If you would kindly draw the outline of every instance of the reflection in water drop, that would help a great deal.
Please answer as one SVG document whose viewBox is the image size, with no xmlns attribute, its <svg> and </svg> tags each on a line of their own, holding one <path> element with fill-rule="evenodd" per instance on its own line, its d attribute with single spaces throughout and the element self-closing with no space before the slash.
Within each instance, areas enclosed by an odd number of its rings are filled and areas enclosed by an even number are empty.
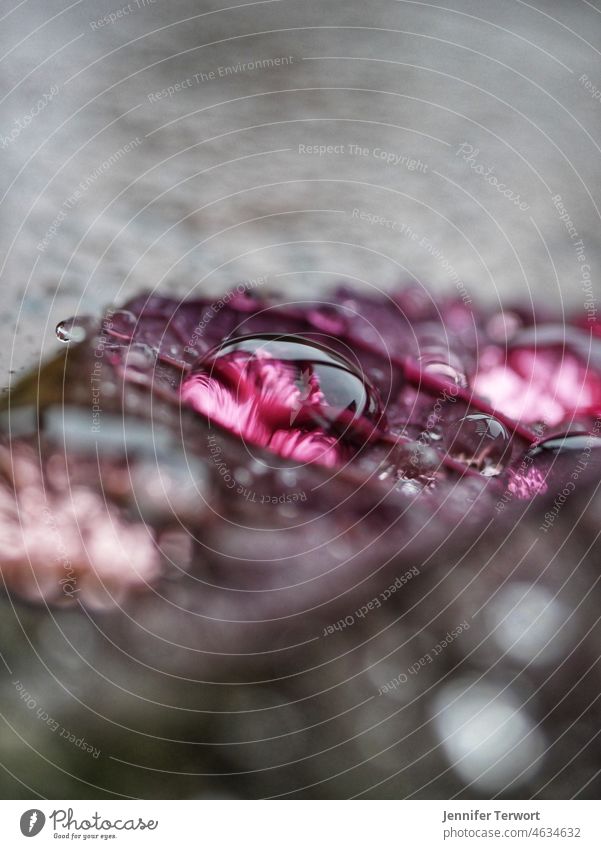
<svg viewBox="0 0 601 849">
<path fill-rule="evenodd" d="M 182 399 L 199 412 L 255 444 L 265 446 L 284 457 L 292 457 L 303 462 L 317 461 L 327 465 L 336 465 L 341 459 L 341 444 L 364 443 L 375 431 L 383 418 L 376 392 L 364 375 L 338 354 L 301 337 L 261 334 L 233 339 L 214 349 L 197 362 L 182 386 Z"/>
<path fill-rule="evenodd" d="M 380 413 L 375 391 L 361 374 L 346 359 L 332 351 L 300 337 L 264 334 L 235 339 L 203 357 L 197 368 L 203 373 L 223 381 L 226 385 L 231 381 L 232 366 L 237 373 L 237 393 L 257 397 L 265 387 L 265 382 L 275 382 L 279 377 L 282 384 L 288 382 L 288 389 L 294 397 L 290 399 L 295 419 L 304 420 L 304 409 L 318 407 L 322 420 L 335 422 L 342 413 L 350 413 L 354 417 L 374 417 Z M 277 371 L 269 369 L 273 365 Z"/>
</svg>

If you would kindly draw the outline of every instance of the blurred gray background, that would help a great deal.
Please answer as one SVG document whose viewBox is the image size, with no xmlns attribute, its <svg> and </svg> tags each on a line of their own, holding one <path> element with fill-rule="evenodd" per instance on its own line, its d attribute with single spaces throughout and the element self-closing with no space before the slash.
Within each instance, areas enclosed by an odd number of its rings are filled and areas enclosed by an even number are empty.
<svg viewBox="0 0 601 849">
<path fill-rule="evenodd" d="M 342 277 L 380 289 L 404 279 L 482 299 L 543 297 L 548 302 L 582 311 L 589 273 L 593 292 L 598 294 L 601 114 L 601 6 L 587 0 L 449 1 L 440 5 L 409 0 L 378 0 L 368 3 L 327 0 L 261 0 L 249 3 L 134 0 L 130 3 L 51 0 L 3 4 L 0 23 L 2 86 L 0 110 L 0 245 L 5 343 L 2 347 L 3 382 L 53 349 L 55 322 L 77 312 L 93 312 L 144 288 L 185 293 L 222 290 L 237 281 L 268 274 L 267 287 L 289 294 L 325 291 Z M 552 199 L 558 193 L 574 227 L 570 236 Z M 330 153 L 306 153 L 309 145 L 333 145 Z M 582 239 L 585 259 L 578 258 L 574 243 Z M 509 197 L 490 181 L 495 176 Z"/>
</svg>

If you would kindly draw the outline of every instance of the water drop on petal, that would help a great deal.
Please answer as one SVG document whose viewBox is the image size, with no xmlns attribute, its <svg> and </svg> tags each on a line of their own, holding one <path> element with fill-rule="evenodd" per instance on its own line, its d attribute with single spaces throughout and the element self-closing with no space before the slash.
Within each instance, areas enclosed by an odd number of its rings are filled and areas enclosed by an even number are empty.
<svg viewBox="0 0 601 849">
<path fill-rule="evenodd" d="M 333 437 L 342 442 L 363 442 L 383 418 L 377 395 L 367 378 L 337 353 L 298 336 L 259 334 L 230 340 L 202 357 L 194 366 L 182 389 L 182 398 L 201 413 L 256 444 L 267 446 L 281 455 L 306 461 L 318 454 L 329 465 L 336 450 Z"/>
<path fill-rule="evenodd" d="M 528 452 L 531 457 L 559 455 L 582 452 L 589 453 L 590 450 L 601 448 L 601 437 L 586 433 L 569 433 L 565 434 L 552 436 L 540 442 Z"/>
<path fill-rule="evenodd" d="M 138 320 L 136 316 L 131 311 L 125 310 L 116 310 L 106 322 L 106 327 L 115 333 L 130 338 L 133 336 Z"/>
<path fill-rule="evenodd" d="M 468 384 L 467 377 L 463 371 L 446 361 L 440 360 L 430 360 L 423 364 L 423 371 L 438 377 L 443 378 L 456 385 L 462 388 L 467 388 Z"/>
<path fill-rule="evenodd" d="M 418 441 L 413 441 L 398 444 L 392 448 L 383 463 L 382 471 L 389 469 L 401 479 L 425 478 L 432 479 L 442 463 L 442 455 L 433 448 Z M 384 479 L 381 474 L 379 479 Z"/>
<path fill-rule="evenodd" d="M 61 342 L 68 343 L 77 343 L 83 341 L 87 336 L 91 323 L 91 319 L 86 316 L 79 316 L 70 318 L 60 322 L 56 327 L 55 332 L 57 337 Z"/>
<path fill-rule="evenodd" d="M 459 460 L 477 468 L 483 475 L 492 476 L 500 473 L 510 451 L 510 439 L 507 431 L 503 424 L 493 417 L 485 414 L 471 414 L 448 426 L 445 436 L 449 453 L 453 457 Z"/>
<path fill-rule="evenodd" d="M 141 370 L 145 370 L 152 367 L 155 363 L 156 359 L 156 351 L 148 345 L 144 343 L 134 343 L 125 350 L 124 364 L 126 368 L 132 368 Z"/>
</svg>

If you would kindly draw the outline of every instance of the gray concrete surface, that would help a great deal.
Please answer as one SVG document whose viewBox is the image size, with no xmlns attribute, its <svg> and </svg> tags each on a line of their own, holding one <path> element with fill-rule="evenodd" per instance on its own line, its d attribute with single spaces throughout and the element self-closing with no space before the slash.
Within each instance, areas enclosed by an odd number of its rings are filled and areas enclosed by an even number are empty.
<svg viewBox="0 0 601 849">
<path fill-rule="evenodd" d="M 438 4 L 391 0 L 368 3 L 328 0 L 266 0 L 252 3 L 178 2 L 31 2 L 3 4 L 0 25 L 2 92 L 0 111 L 0 242 L 3 327 L 2 374 L 28 366 L 54 349 L 53 324 L 70 313 L 94 311 L 145 287 L 180 293 L 223 290 L 236 281 L 267 273 L 270 287 L 289 293 L 323 292 L 342 276 L 369 287 L 388 287 L 403 278 L 439 289 L 465 288 L 472 298 L 538 297 L 582 309 L 589 265 L 593 289 L 598 295 L 601 258 L 598 244 L 601 102 L 594 92 L 601 87 L 601 6 L 587 0 L 484 1 L 454 0 Z M 571 238 L 551 197 L 559 194 L 578 235 Z M 309 145 L 332 145 L 330 154 L 302 152 Z M 383 218 L 386 224 L 361 219 L 356 209 Z M 578 259 L 574 243 L 582 238 L 585 261 Z M 494 176 L 511 197 L 490 182 Z"/>
</svg>

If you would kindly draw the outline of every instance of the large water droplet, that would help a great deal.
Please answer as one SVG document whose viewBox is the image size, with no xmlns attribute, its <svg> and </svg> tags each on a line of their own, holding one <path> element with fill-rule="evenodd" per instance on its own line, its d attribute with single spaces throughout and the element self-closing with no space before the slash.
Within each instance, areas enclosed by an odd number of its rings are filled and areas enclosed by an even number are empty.
<svg viewBox="0 0 601 849">
<path fill-rule="evenodd" d="M 490 476 L 499 474 L 502 470 L 504 461 L 508 458 L 510 447 L 510 440 L 508 432 L 501 422 L 494 418 L 485 414 L 471 414 L 448 426 L 446 437 L 449 454 L 459 460 L 477 468 L 483 475 Z"/>
<path fill-rule="evenodd" d="M 90 328 L 91 320 L 89 316 L 77 316 L 62 321 L 57 324 L 55 331 L 57 337 L 61 342 L 68 343 L 77 343 L 83 341 L 86 337 Z"/>
<path fill-rule="evenodd" d="M 337 353 L 300 337 L 271 334 L 259 334 L 233 339 L 206 354 L 195 365 L 183 388 L 184 398 L 197 379 L 209 378 L 231 394 L 239 408 L 244 409 L 250 404 L 258 411 L 262 423 L 272 430 L 298 428 L 310 431 L 335 432 L 344 439 L 364 439 L 381 420 L 382 414 L 376 392 L 363 374 Z"/>
<path fill-rule="evenodd" d="M 421 348 L 419 360 L 421 368 L 423 372 L 445 380 L 462 388 L 466 388 L 468 384 L 466 375 L 458 360 L 452 354 L 441 347 L 427 346 L 425 348 Z"/>
</svg>

